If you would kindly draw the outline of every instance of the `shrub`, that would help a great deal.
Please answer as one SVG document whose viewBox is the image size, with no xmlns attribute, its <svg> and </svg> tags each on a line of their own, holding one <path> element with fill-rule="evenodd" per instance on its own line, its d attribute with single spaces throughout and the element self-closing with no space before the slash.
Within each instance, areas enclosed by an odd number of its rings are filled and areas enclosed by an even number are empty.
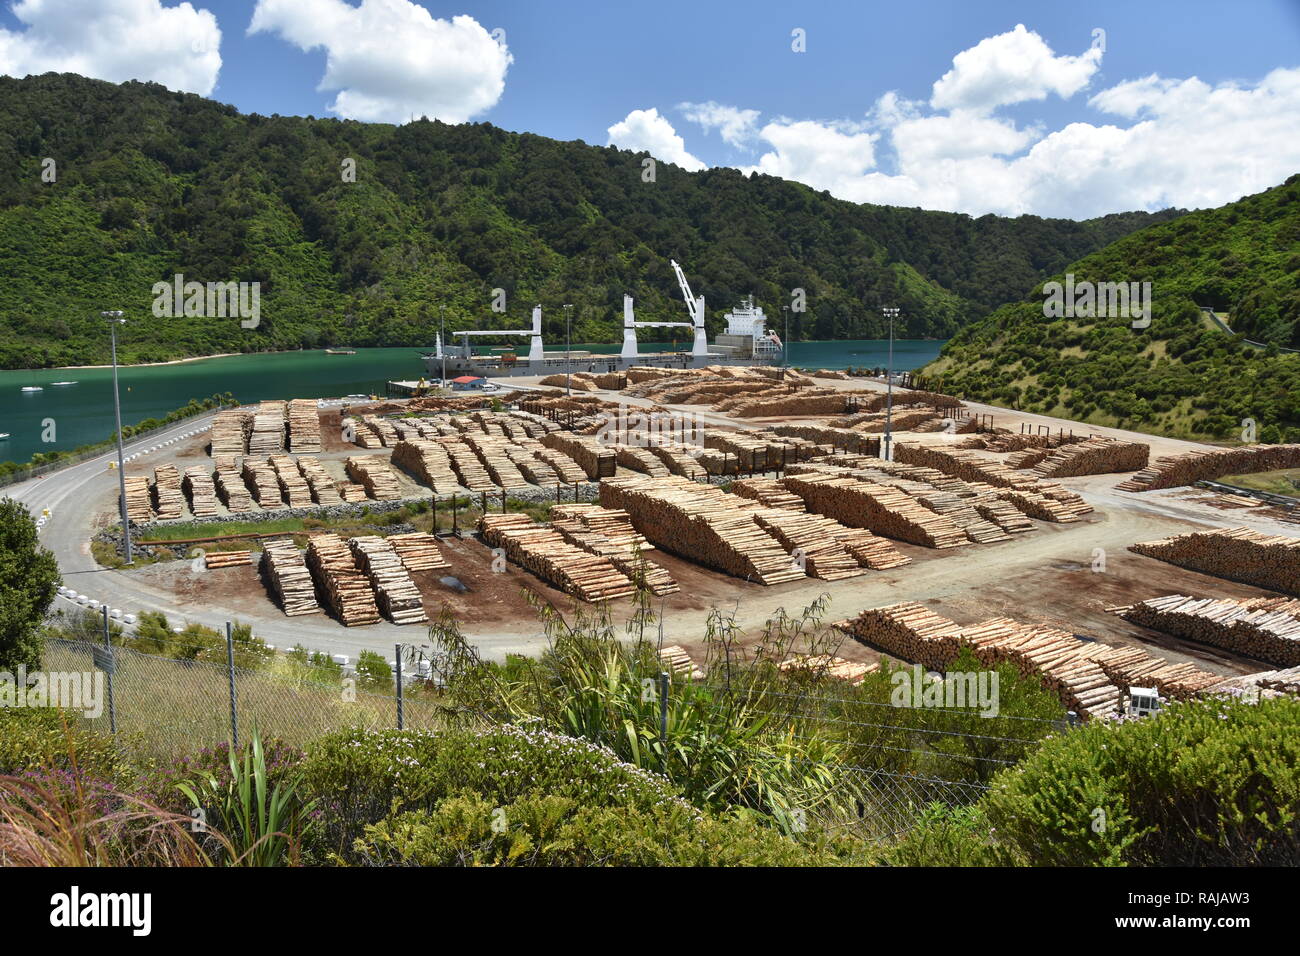
<svg viewBox="0 0 1300 956">
<path fill-rule="evenodd" d="M 360 687 L 382 690 L 391 690 L 394 686 L 393 672 L 383 656 L 373 651 L 365 650 L 360 653 L 356 665 L 357 682 Z"/>
<path fill-rule="evenodd" d="M 14 709 L 0 708 L 0 775 L 12 775 L 30 771 L 56 772 L 65 771 L 113 783 L 125 783 L 133 777 L 136 769 L 124 750 L 110 737 L 79 728 L 80 716 L 52 708 L 32 708 Z"/>
</svg>

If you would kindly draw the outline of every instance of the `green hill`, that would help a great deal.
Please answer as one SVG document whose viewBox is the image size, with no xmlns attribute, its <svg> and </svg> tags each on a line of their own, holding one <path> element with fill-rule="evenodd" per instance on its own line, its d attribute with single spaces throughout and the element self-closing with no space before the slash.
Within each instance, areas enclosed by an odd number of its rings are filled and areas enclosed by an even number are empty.
<svg viewBox="0 0 1300 956">
<path fill-rule="evenodd" d="M 1046 318 L 1042 285 L 1022 304 L 1008 305 L 959 332 L 923 374 L 955 394 L 1028 410 L 1179 437 L 1242 438 L 1243 419 L 1254 419 L 1260 441 L 1300 440 L 1300 355 L 1279 350 L 1300 347 L 1300 178 L 1298 174 L 1277 187 L 1214 210 L 1201 211 L 1140 231 L 1078 261 L 1066 270 L 1077 282 L 1152 282 L 1151 322 L 1148 328 L 1134 328 L 1130 318 Z M 1202 306 L 1227 314 L 1233 335 L 1225 332 L 1201 311 Z"/>
<path fill-rule="evenodd" d="M 905 311 L 900 337 L 943 337 L 1024 292 L 1066 263 L 1150 223 L 1175 218 L 1178 212 L 1120 214 L 1087 221 L 969 216 L 844 202 L 792 182 L 720 168 L 692 174 L 661 162 L 654 183 L 642 182 L 642 154 L 509 132 L 484 124 L 449 125 L 421 120 L 401 127 L 325 119 L 248 115 L 204 98 L 135 82 L 117 85 L 70 75 L 49 74 L 24 79 L 0 78 L 0 226 L 0 368 L 104 362 L 108 351 L 96 312 L 112 307 L 128 310 L 121 354 L 129 361 L 154 361 L 199 354 L 305 347 L 430 344 L 444 307 L 449 327 L 519 327 L 536 301 L 544 304 L 548 337 L 563 331 L 562 303 L 574 303 L 574 341 L 616 341 L 624 292 L 636 296 L 640 317 L 681 320 L 685 313 L 668 260 L 677 258 L 709 306 L 711 328 L 742 295 L 752 293 L 777 321 L 794 288 L 807 291 L 808 310 L 790 317 L 793 338 L 879 337 L 885 329 L 877 307 L 893 303 Z M 178 273 L 195 282 L 261 282 L 261 324 L 245 331 L 235 319 L 155 318 L 151 286 Z M 494 288 L 506 289 L 507 316 L 488 309 Z M 54 160 L 55 182 L 41 180 L 46 158 Z M 355 182 L 344 182 L 344 161 L 355 160 Z"/>
</svg>

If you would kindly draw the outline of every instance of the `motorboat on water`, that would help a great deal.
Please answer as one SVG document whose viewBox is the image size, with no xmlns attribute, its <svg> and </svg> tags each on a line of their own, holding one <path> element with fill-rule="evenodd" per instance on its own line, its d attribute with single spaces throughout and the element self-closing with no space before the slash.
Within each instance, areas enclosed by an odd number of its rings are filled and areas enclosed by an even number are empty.
<svg viewBox="0 0 1300 956">
<path fill-rule="evenodd" d="M 37 386 L 28 386 L 20 388 L 22 392 L 38 392 L 43 390 L 43 387 Z"/>
</svg>

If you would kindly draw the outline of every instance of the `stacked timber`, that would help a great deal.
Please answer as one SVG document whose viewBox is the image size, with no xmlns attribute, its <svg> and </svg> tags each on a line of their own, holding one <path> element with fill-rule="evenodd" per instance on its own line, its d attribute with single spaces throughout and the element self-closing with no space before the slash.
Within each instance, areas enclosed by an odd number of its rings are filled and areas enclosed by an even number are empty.
<svg viewBox="0 0 1300 956">
<path fill-rule="evenodd" d="M 368 577 L 357 565 L 356 558 L 347 544 L 338 535 L 326 533 L 312 535 L 308 545 L 307 562 L 327 599 L 330 608 L 346 627 L 376 623 L 381 619 L 375 599 L 375 591 Z"/>
<path fill-rule="evenodd" d="M 1117 686 L 1126 689 L 1134 687 L 1154 687 L 1161 696 L 1187 699 L 1221 682 L 1221 677 L 1203 670 L 1188 662 L 1172 663 L 1151 655 L 1140 647 L 1093 644 L 1086 648 L 1085 653 L 1100 666 Z"/>
<path fill-rule="evenodd" d="M 477 435 L 467 431 L 464 435 L 464 441 L 475 453 L 486 470 L 491 480 L 497 487 L 507 490 L 527 490 L 528 482 L 506 452 L 508 439 L 490 433 Z"/>
<path fill-rule="evenodd" d="M 288 411 L 289 449 L 294 453 L 316 453 L 322 451 L 319 409 L 316 401 L 311 399 L 296 399 L 289 402 Z"/>
<path fill-rule="evenodd" d="M 183 478 L 183 486 L 189 498 L 191 511 L 196 518 L 214 517 L 218 514 L 216 503 L 216 491 L 212 475 L 203 466 L 192 466 L 186 469 Z"/>
<path fill-rule="evenodd" d="M 1005 459 L 1005 464 L 1010 468 L 1018 470 L 1032 469 L 1055 454 L 1055 450 L 1047 447 L 1031 447 L 1012 452 Z"/>
<path fill-rule="evenodd" d="M 394 448 L 391 459 L 392 464 L 416 476 L 438 496 L 455 493 L 458 481 L 445 445 L 425 439 L 399 441 Z"/>
<path fill-rule="evenodd" d="M 239 566 L 248 566 L 252 564 L 252 552 L 248 550 L 238 550 L 234 551 L 205 552 L 204 556 L 205 568 L 211 570 Z"/>
<path fill-rule="evenodd" d="M 325 469 L 318 459 L 313 456 L 303 456 L 298 459 L 298 466 L 309 487 L 312 501 L 317 504 L 326 506 L 340 504 L 342 500 L 334 480 Z"/>
<path fill-rule="evenodd" d="M 371 449 L 384 447 L 384 443 L 373 427 L 366 421 L 347 417 L 342 420 L 342 429 L 345 436 L 350 435 L 353 443 L 364 449 Z"/>
<path fill-rule="evenodd" d="M 685 446 L 671 445 L 653 445 L 647 450 L 661 460 L 672 475 L 694 480 L 706 477 L 707 472 L 692 452 L 699 449 L 688 450 Z"/>
<path fill-rule="evenodd" d="M 1138 543 L 1130 546 L 1129 550 L 1196 571 L 1265 588 L 1289 595 L 1300 596 L 1300 538 L 1268 535 L 1248 528 L 1239 527 L 1203 532 L 1192 532 L 1157 541 Z"/>
<path fill-rule="evenodd" d="M 679 477 L 659 478 L 636 476 L 602 480 L 599 499 L 605 507 L 627 510 L 637 530 L 656 546 L 725 573 L 766 585 L 804 579 L 805 575 L 776 538 L 756 523 L 752 509 L 741 506 L 748 503 L 711 485 L 698 484 Z"/>
<path fill-rule="evenodd" d="M 439 438 L 438 442 L 444 448 L 449 458 L 451 466 L 459 484 L 474 493 L 494 492 L 498 489 L 480 460 L 473 450 L 462 438 Z"/>
<path fill-rule="evenodd" d="M 1220 647 L 1283 667 L 1300 665 L 1300 600 L 1281 597 L 1275 598 L 1265 597 L 1245 600 L 1201 598 L 1176 594 L 1140 602 L 1123 610 L 1121 616 L 1134 623 L 1183 638 Z"/>
<path fill-rule="evenodd" d="M 155 468 L 154 477 L 155 510 L 159 519 L 180 519 L 184 506 L 184 497 L 181 474 L 173 464 L 164 464 Z"/>
<path fill-rule="evenodd" d="M 278 480 L 285 499 L 291 508 L 300 508 L 309 507 L 314 502 L 309 484 L 293 457 L 284 455 L 277 455 L 270 458 L 269 463 Z"/>
<path fill-rule="evenodd" d="M 919 663 L 932 670 L 945 670 L 960 652 L 957 640 L 961 627 L 917 602 L 906 602 L 863 611 L 854 620 L 839 622 L 836 626 L 857 640 L 908 662 Z"/>
<path fill-rule="evenodd" d="M 619 465 L 632 470 L 655 477 L 667 477 L 671 475 L 670 470 L 659 457 L 654 454 L 647 448 L 632 447 L 625 445 L 619 445 L 616 449 L 616 459 Z"/>
<path fill-rule="evenodd" d="M 852 429 L 832 427 L 808 423 L 775 425 L 771 430 L 779 435 L 802 439 L 837 450 L 842 449 L 849 453 L 873 456 L 879 455 L 881 439 L 877 437 L 872 437 Z"/>
<path fill-rule="evenodd" d="M 599 440 L 592 436 L 586 436 L 568 432 L 550 432 L 540 440 L 544 446 L 562 453 L 574 461 L 584 472 L 588 479 L 593 480 L 613 476 L 616 472 L 617 463 L 615 450 L 611 447 L 601 444 Z"/>
<path fill-rule="evenodd" d="M 733 405 L 726 409 L 733 416 L 739 418 L 832 415 L 843 414 L 847 408 L 847 397 L 850 393 L 828 389 L 818 394 L 818 390 L 805 390 L 789 395 L 770 398 L 755 398 Z"/>
<path fill-rule="evenodd" d="M 264 540 L 262 566 L 269 585 L 288 617 L 321 612 L 312 578 L 301 551 L 296 547 L 291 538 Z"/>
<path fill-rule="evenodd" d="M 219 461 L 215 477 L 216 488 L 221 500 L 229 511 L 236 513 L 244 513 L 252 510 L 253 506 L 252 499 L 240 471 L 235 468 L 222 468 Z"/>
<path fill-rule="evenodd" d="M 366 501 L 368 497 L 366 489 L 364 485 L 349 481 L 343 481 L 336 483 L 335 487 L 342 501 L 346 503 L 353 503 Z"/>
<path fill-rule="evenodd" d="M 787 672 L 804 672 L 816 677 L 827 677 L 845 682 L 855 686 L 860 685 L 868 674 L 879 670 L 880 665 L 879 661 L 868 663 L 856 662 L 827 654 L 814 655 L 800 654 L 793 654 L 777 665 L 780 670 Z"/>
<path fill-rule="evenodd" d="M 744 479 L 733 482 L 730 488 L 730 493 L 757 501 L 765 507 L 786 510 L 802 512 L 806 510 L 802 498 L 785 488 L 778 480 L 761 478 Z"/>
<path fill-rule="evenodd" d="M 132 523 L 141 524 L 151 522 L 154 517 L 151 501 L 149 479 L 145 476 L 128 476 L 124 479 L 125 491 L 125 503 L 128 520 Z"/>
<path fill-rule="evenodd" d="M 504 451 L 526 481 L 532 484 L 547 487 L 560 483 L 560 478 L 554 469 L 547 463 L 536 456 L 536 451 L 543 447 L 531 438 L 518 444 L 506 445 Z"/>
<path fill-rule="evenodd" d="M 864 528 L 878 535 L 938 549 L 957 547 L 969 543 L 966 534 L 946 517 L 936 514 L 899 489 L 843 475 L 806 473 L 784 477 L 782 485 L 801 497 L 809 511 L 829 517 L 848 527 Z"/>
<path fill-rule="evenodd" d="M 396 475 L 385 458 L 378 456 L 353 456 L 346 459 L 346 470 L 349 478 L 363 486 L 371 498 L 381 501 L 396 500 L 401 498 Z"/>
<path fill-rule="evenodd" d="M 854 528 L 841 525 L 835 533 L 836 538 L 857 561 L 861 566 L 873 570 L 886 570 L 903 566 L 911 563 L 911 559 L 899 553 L 888 539 L 876 536 L 866 529 Z"/>
<path fill-rule="evenodd" d="M 551 467 L 555 472 L 560 482 L 568 484 L 575 484 L 585 482 L 587 478 L 585 470 L 566 454 L 560 451 L 543 446 L 534 450 L 535 457 Z"/>
<path fill-rule="evenodd" d="M 637 531 L 629 514 L 621 509 L 608 508 L 593 504 L 556 504 L 551 511 L 552 518 L 558 520 L 577 520 L 585 527 L 600 534 L 622 553 L 630 555 L 634 553 L 654 550 L 654 545 Z"/>
<path fill-rule="evenodd" d="M 450 566 L 443 556 L 433 535 L 420 532 L 391 535 L 387 539 L 409 572 L 448 570 Z"/>
<path fill-rule="evenodd" d="M 283 506 L 283 501 L 279 479 L 267 458 L 250 456 L 243 459 L 243 477 L 252 491 L 254 498 L 262 508 L 277 508 Z"/>
<path fill-rule="evenodd" d="M 835 535 L 841 526 L 835 521 L 818 515 L 781 509 L 762 509 L 754 512 L 756 523 L 776 538 L 808 576 L 822 580 L 838 580 L 863 574 L 866 569 Z"/>
<path fill-rule="evenodd" d="M 1159 458 L 1149 467 L 1116 486 L 1120 490 L 1136 492 L 1190 485 L 1202 480 L 1212 480 L 1225 476 L 1296 468 L 1300 466 L 1300 444 L 1256 445 L 1234 448 L 1196 450 L 1181 454 Z"/>
<path fill-rule="evenodd" d="M 584 601 L 593 602 L 629 596 L 636 592 L 633 581 L 607 557 L 590 553 L 568 543 L 560 533 L 536 524 L 525 514 L 484 514 L 480 520 L 480 530 L 488 546 L 503 548 L 509 558 L 549 584 Z"/>
<path fill-rule="evenodd" d="M 248 453 L 254 455 L 266 455 L 283 451 L 285 446 L 286 416 L 286 403 L 282 401 L 263 401 L 253 416 L 251 431 L 248 438 Z"/>
<path fill-rule="evenodd" d="M 690 680 L 703 680 L 706 676 L 704 670 L 693 660 L 688 652 L 678 644 L 664 646 L 658 652 L 658 657 L 664 667 L 672 673 Z"/>
<path fill-rule="evenodd" d="M 394 623 L 400 625 L 427 622 L 428 618 L 424 610 L 421 594 L 411 578 L 406 564 L 391 543 L 382 537 L 373 535 L 353 538 L 349 544 L 354 556 L 375 590 L 379 610 Z"/>
<path fill-rule="evenodd" d="M 393 423 L 386 419 L 375 415 L 365 415 L 364 421 L 371 431 L 385 447 L 390 447 L 396 444 L 399 439 L 398 434 L 394 427 Z"/>
<path fill-rule="evenodd" d="M 1057 478 L 1130 471 L 1146 468 L 1151 447 L 1144 443 L 1123 441 L 1104 437 L 1097 437 L 1059 447 L 1034 467 L 1034 473 L 1041 478 Z"/>
<path fill-rule="evenodd" d="M 219 455 L 242 455 L 246 452 L 248 428 L 250 424 L 248 413 L 243 410 L 236 409 L 217 412 L 213 418 L 211 437 L 211 453 L 214 458 Z"/>
</svg>

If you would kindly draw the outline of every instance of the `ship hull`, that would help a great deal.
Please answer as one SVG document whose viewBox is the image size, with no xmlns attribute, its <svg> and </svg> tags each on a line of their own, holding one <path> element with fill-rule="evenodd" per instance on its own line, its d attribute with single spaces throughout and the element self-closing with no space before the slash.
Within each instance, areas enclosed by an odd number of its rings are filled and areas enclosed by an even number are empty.
<svg viewBox="0 0 1300 956">
<path fill-rule="evenodd" d="M 503 378 L 533 376 L 585 372 L 597 374 L 618 373 L 637 366 L 676 369 L 704 368 L 711 365 L 734 366 L 768 366 L 781 364 L 780 355 L 756 357 L 714 352 L 699 357 L 686 352 L 641 354 L 631 359 L 615 354 L 574 354 L 567 362 L 562 352 L 557 358 L 550 352 L 539 364 L 522 357 L 512 363 L 489 357 L 468 358 L 448 356 L 444 359 L 431 353 L 421 356 L 425 369 L 432 378 L 441 378 L 445 364 L 446 378 L 471 375 L 487 378 Z"/>
</svg>

